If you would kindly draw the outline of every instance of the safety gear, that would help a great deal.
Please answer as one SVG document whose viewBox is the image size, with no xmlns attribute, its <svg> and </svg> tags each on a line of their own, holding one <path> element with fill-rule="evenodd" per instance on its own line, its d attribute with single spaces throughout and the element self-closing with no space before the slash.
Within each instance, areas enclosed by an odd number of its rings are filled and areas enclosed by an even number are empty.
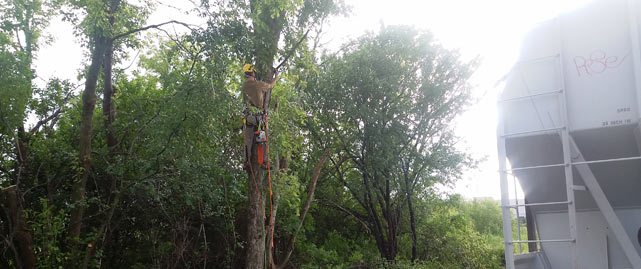
<svg viewBox="0 0 641 269">
<path fill-rule="evenodd" d="M 245 163 L 249 163 L 253 154 L 252 150 L 255 146 L 257 151 L 256 150 L 258 164 L 262 164 L 266 163 L 265 159 L 267 158 L 265 147 L 267 142 L 267 133 L 265 132 L 266 126 L 266 117 L 264 112 L 255 108 L 249 107 L 243 111 L 243 129 L 244 135 L 245 157 Z"/>
<path fill-rule="evenodd" d="M 243 73 L 251 73 L 256 71 L 253 65 L 249 64 L 245 64 L 243 67 Z"/>
<path fill-rule="evenodd" d="M 257 150 L 257 160 L 259 165 L 263 165 L 264 163 L 264 145 L 262 142 L 261 144 L 257 144 L 256 148 Z"/>
<path fill-rule="evenodd" d="M 265 131 L 260 130 L 262 131 L 257 131 L 255 132 L 256 138 L 255 137 L 256 143 L 265 143 L 267 141 L 266 136 L 266 135 Z"/>
<path fill-rule="evenodd" d="M 259 129 L 259 130 L 255 131 L 255 142 L 257 150 L 257 156 L 258 164 L 262 166 L 265 162 L 265 146 L 267 142 L 267 140 L 265 131 Z"/>
</svg>

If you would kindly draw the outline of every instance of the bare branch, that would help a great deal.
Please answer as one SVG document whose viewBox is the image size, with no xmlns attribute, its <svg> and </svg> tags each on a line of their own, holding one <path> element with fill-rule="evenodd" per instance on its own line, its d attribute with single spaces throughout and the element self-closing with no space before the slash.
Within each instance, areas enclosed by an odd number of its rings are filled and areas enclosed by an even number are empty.
<svg viewBox="0 0 641 269">
<path fill-rule="evenodd" d="M 62 111 L 62 110 L 63 109 L 59 108 L 51 115 L 39 121 L 38 122 L 34 127 L 30 129 L 29 134 L 29 135 L 33 135 L 36 131 L 38 131 L 41 126 L 58 117 Z"/>
<path fill-rule="evenodd" d="M 366 229 L 368 233 L 372 233 L 368 225 L 363 219 L 366 219 L 366 217 L 358 213 L 346 208 L 342 207 L 336 203 L 330 200 L 323 200 L 325 199 L 321 200 L 320 201 L 329 205 L 353 217 L 362 224 L 365 229 Z"/>
<path fill-rule="evenodd" d="M 140 28 L 135 29 L 119 34 L 115 35 L 111 40 L 114 41 L 120 38 L 139 32 L 154 28 L 155 29 L 159 29 L 159 27 L 169 24 L 178 24 L 183 26 L 193 31 L 192 26 L 191 28 L 192 25 L 174 20 L 173 20 L 162 23 L 150 25 Z"/>
<path fill-rule="evenodd" d="M 355 191 L 349 186 L 344 178 L 343 174 L 340 170 L 340 167 L 344 161 L 348 160 L 349 157 L 344 157 L 337 162 L 330 158 L 330 160 L 335 168 L 337 177 L 344 187 L 348 189 L 356 201 L 364 208 L 366 208 L 365 204 L 357 194 L 357 192 Z"/>
<path fill-rule="evenodd" d="M 305 33 L 303 36 L 290 51 L 286 56 L 282 62 L 275 68 L 278 69 L 288 61 L 288 60 L 294 53 L 298 48 L 302 42 L 303 41 L 305 40 L 312 27 L 310 27 Z"/>
<path fill-rule="evenodd" d="M 20 37 L 20 34 L 17 28 L 15 31 L 16 34 L 17 44 L 21 51 L 25 51 L 25 49 L 22 44 Z"/>
<path fill-rule="evenodd" d="M 300 216 L 300 222 L 290 240 L 289 245 L 289 249 L 281 265 L 286 265 L 293 251 L 295 242 L 296 236 L 302 227 L 307 213 L 312 202 L 316 185 L 321 170 L 324 164 L 328 159 L 330 154 L 329 150 L 325 150 L 320 160 L 316 164 L 311 180 L 309 184 L 308 197 L 304 205 L 302 214 Z"/>
</svg>

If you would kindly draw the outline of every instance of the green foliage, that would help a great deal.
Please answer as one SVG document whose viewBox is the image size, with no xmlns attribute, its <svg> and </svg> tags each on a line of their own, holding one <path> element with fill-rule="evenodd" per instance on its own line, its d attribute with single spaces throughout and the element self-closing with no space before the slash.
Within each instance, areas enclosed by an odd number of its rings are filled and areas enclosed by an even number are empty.
<svg viewBox="0 0 641 269">
<path fill-rule="evenodd" d="M 31 84 L 31 80 L 33 77 L 26 54 L 20 51 L 12 51 L 12 44 L 4 33 L 0 32 L 0 70 L 2 70 L 0 77 L 0 133 L 11 137 L 14 131 L 22 122 L 25 116 L 27 103 L 29 102 L 32 93 Z"/>
<path fill-rule="evenodd" d="M 33 235 L 36 240 L 35 245 L 37 246 L 35 250 L 38 264 L 38 268 L 64 268 L 63 265 L 68 262 L 71 256 L 61 248 L 61 242 L 64 240 L 65 226 L 64 212 L 60 212 L 50 205 L 46 199 L 40 199 L 40 210 L 32 212 L 27 211 L 30 226 L 33 232 Z"/>
<path fill-rule="evenodd" d="M 50 19 L 54 16 L 62 1 L 63 0 L 0 0 L 0 31 L 5 31 L 11 35 L 16 34 L 24 36 L 22 37 L 17 36 L 15 42 L 14 47 L 21 50 L 27 54 L 29 65 L 35 53 L 39 47 L 39 40 L 44 29 L 48 24 Z M 45 42 L 49 41 L 48 37 Z"/>
<path fill-rule="evenodd" d="M 149 15 L 153 6 L 152 1 L 141 1 L 136 4 L 123 0 L 117 2 L 122 2 L 112 15 L 110 13 L 111 6 L 114 0 L 74 0 L 66 2 L 66 9 L 62 12 L 65 16 L 65 20 L 70 21 L 76 26 L 76 34 L 80 37 L 90 38 L 101 37 L 112 38 L 119 34 L 141 27 Z M 126 43 L 130 46 L 134 46 L 138 43 Z M 78 15 L 78 11 L 83 12 Z M 81 21 L 78 17 L 82 17 Z"/>
<path fill-rule="evenodd" d="M 411 242 L 410 233 L 402 231 L 399 241 L 399 253 L 396 261 L 386 261 L 381 259 L 375 242 L 367 232 L 362 229 L 362 224 L 349 217 L 326 211 L 314 211 L 317 219 L 312 231 L 298 249 L 301 253 L 301 264 L 306 264 L 314 266 L 321 266 L 330 261 L 333 267 L 342 268 L 364 267 L 375 268 L 502 268 L 503 256 L 502 234 L 495 234 L 481 233 L 475 230 L 479 225 L 474 219 L 501 219 L 500 208 L 495 202 L 481 202 L 488 205 L 488 210 L 480 210 L 473 214 L 467 214 L 469 208 L 476 207 L 478 203 L 465 201 L 459 196 L 444 198 L 436 196 L 431 196 L 417 201 L 416 208 L 419 220 L 417 228 L 418 232 L 418 261 L 411 263 Z M 495 204 L 496 208 L 489 208 L 490 204 Z"/>
<path fill-rule="evenodd" d="M 473 221 L 475 230 L 481 234 L 496 235 L 502 236 L 502 214 L 499 202 L 491 199 L 481 199 L 468 202 L 463 204 L 462 209 L 464 214 L 468 215 Z"/>
<path fill-rule="evenodd" d="M 330 199 L 349 202 L 338 207 L 365 222 L 371 230 L 384 259 L 394 260 L 397 253 L 397 234 L 400 228 L 401 212 L 411 205 L 408 201 L 416 200 L 427 194 L 435 184 L 448 184 L 456 180 L 464 167 L 470 166 L 471 162 L 465 153 L 456 150 L 454 146 L 456 139 L 453 134 L 451 122 L 469 103 L 469 88 L 467 84 L 475 63 L 463 63 L 458 58 L 458 53 L 441 48 L 428 32 L 421 32 L 409 27 L 389 27 L 381 29 L 377 35 L 365 35 L 338 55 L 326 56 L 317 75 L 310 77 L 306 101 L 314 118 L 309 120 L 316 143 L 336 148 L 334 182 L 344 188 L 335 192 Z M 415 215 L 415 209 L 409 208 L 409 215 Z"/>
<path fill-rule="evenodd" d="M 317 245 L 309 241 L 304 243 L 300 243 L 297 247 L 299 255 L 298 263 L 307 268 L 316 268 L 320 266 L 328 266 L 334 268 L 348 268 L 352 266 L 364 265 L 368 264 L 368 261 L 376 260 L 379 255 L 374 241 L 366 236 L 364 237 L 353 237 L 352 235 L 344 234 L 329 227 L 329 232 L 325 237 L 323 242 Z"/>
<path fill-rule="evenodd" d="M 464 202 L 460 197 L 456 196 L 441 202 L 437 200 L 432 201 L 433 205 L 429 206 L 431 212 L 421 225 L 425 225 L 423 232 L 419 233 L 421 242 L 430 242 L 430 244 L 421 247 L 420 255 L 426 255 L 425 260 L 441 264 L 446 268 L 500 268 L 503 256 L 502 237 L 495 234 L 482 233 L 476 230 L 476 227 L 482 227 L 476 221 L 480 219 L 488 219 L 501 218 L 500 212 L 495 211 L 494 209 L 485 211 L 475 216 L 465 213 L 466 208 L 473 207 L 475 202 Z"/>
<path fill-rule="evenodd" d="M 514 241 L 523 241 L 528 240 L 527 229 L 526 225 L 525 216 L 521 216 L 521 218 L 517 219 L 515 214 L 511 214 L 512 216 L 512 236 Z M 514 245 L 513 250 L 514 254 L 521 254 L 530 252 L 528 243 L 520 243 Z M 538 247 L 540 248 L 540 244 L 537 242 Z"/>
</svg>

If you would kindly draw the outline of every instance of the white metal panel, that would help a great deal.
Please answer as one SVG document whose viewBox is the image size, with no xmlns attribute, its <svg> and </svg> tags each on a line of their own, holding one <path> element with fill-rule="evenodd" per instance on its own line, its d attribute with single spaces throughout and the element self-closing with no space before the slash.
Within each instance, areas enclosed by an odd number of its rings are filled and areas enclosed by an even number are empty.
<svg viewBox="0 0 641 269">
<path fill-rule="evenodd" d="M 501 115 L 504 119 L 506 133 L 514 133 L 559 127 L 561 119 L 557 94 L 561 87 L 559 64 L 558 27 L 554 27 L 554 21 L 548 21 L 541 24 L 530 32 L 524 40 L 522 46 L 519 61 L 507 77 L 505 89 L 500 99 L 505 100 L 542 94 L 544 95 L 513 101 L 502 102 L 504 112 Z"/>
<path fill-rule="evenodd" d="M 641 227 L 641 208 L 630 208 L 628 209 L 615 209 L 615 213 L 620 220 L 624 228 L 626 233 L 632 240 L 633 245 L 637 253 L 641 253 L 641 247 L 637 239 L 637 233 Z M 612 268 L 632 268 L 625 255 L 621 255 L 625 252 L 621 248 L 616 239 L 611 228 L 608 231 L 608 236 L 610 244 L 613 245 L 611 252 L 616 257 L 622 256 L 622 259 L 614 259 L 611 264 Z"/>
<path fill-rule="evenodd" d="M 570 237 L 568 227 L 569 226 L 567 213 L 548 213 L 544 214 L 536 214 L 536 225 L 538 229 L 540 239 L 562 239 Z M 570 260 L 569 243 L 540 243 L 549 261 L 553 268 L 570 268 L 571 266 Z"/>
<path fill-rule="evenodd" d="M 630 124 L 637 121 L 636 88 L 634 82 L 627 4 L 627 0 L 598 1 L 584 8 L 562 16 L 562 36 L 564 47 L 564 62 L 568 101 L 570 128 L 576 130 L 606 127 L 614 125 Z"/>
<path fill-rule="evenodd" d="M 516 255 L 515 258 L 515 269 L 545 269 L 545 266 L 544 266 L 542 261 L 541 252 L 533 252 L 524 254 Z"/>
<path fill-rule="evenodd" d="M 628 235 L 633 239 L 635 249 L 641 254 L 641 248 L 638 241 L 636 239 L 636 234 L 641 226 L 641 208 L 629 208 L 627 209 L 615 209 L 615 213 L 621 221 Z M 626 257 L 622 248 L 616 239 L 614 234 L 611 229 L 607 227 L 608 246 L 609 268 L 615 269 L 632 268 L 632 266 Z"/>
<path fill-rule="evenodd" d="M 630 14 L 641 14 L 641 10 L 629 11 L 627 0 L 600 0 L 576 11 L 558 17 L 562 26 L 559 30 L 555 20 L 541 24 L 529 33 L 523 42 L 519 63 L 515 65 L 506 80 L 506 86 L 501 97 L 502 100 L 539 94 L 560 89 L 562 84 L 558 75 L 556 60 L 562 61 L 564 68 L 563 73 L 566 88 L 569 125 L 571 131 L 601 128 L 637 123 L 639 118 L 637 99 L 641 96 L 637 93 L 633 60 L 633 43 L 631 39 Z M 552 95 L 548 95 L 503 103 L 506 133 L 515 133 L 551 127 L 557 127 L 561 121 L 558 109 L 558 99 Z M 562 59 L 554 59 L 561 53 Z M 564 48 L 560 51 L 561 42 Z"/>
<path fill-rule="evenodd" d="M 614 268 L 618 269 L 627 268 L 632 268 L 623 250 L 611 229 L 607 224 L 601 212 L 597 211 L 585 211 L 577 213 L 578 231 L 577 240 L 577 253 L 580 264 L 580 268 Z M 566 228 L 568 218 L 566 213 L 541 213 L 536 216 L 539 234 L 542 239 L 561 238 L 569 235 Z M 568 268 L 570 264 L 569 255 L 567 244 L 553 243 L 543 243 L 542 245 L 549 260 L 553 268 Z M 636 234 L 641 226 L 641 208 L 631 208 L 627 209 L 615 209 L 616 214 L 624 225 L 627 234 L 632 238 L 636 238 Z M 639 246 L 639 242 L 635 242 L 634 246 L 637 252 L 641 252 L 641 246 Z"/>
<path fill-rule="evenodd" d="M 610 229 L 621 246 L 627 258 L 635 268 L 641 268 L 641 258 L 638 253 L 633 244 L 631 238 L 628 234 L 619 218 L 614 211 L 604 192 L 590 168 L 588 164 L 580 164 L 575 166 L 578 171 L 581 175 L 584 183 L 598 205 L 600 211 L 607 222 Z M 575 143 L 571 140 L 572 146 L 572 151 L 576 156 L 576 162 L 584 162 L 585 160 Z"/>
<path fill-rule="evenodd" d="M 559 35 L 559 29 L 555 25 L 555 20 L 549 20 L 539 24 L 533 29 L 532 29 L 524 39 L 521 46 L 520 59 L 520 63 L 530 62 L 557 55 L 559 52 L 559 42 L 554 42 Z"/>
<path fill-rule="evenodd" d="M 577 212 L 577 255 L 579 264 L 579 268 L 593 269 L 599 269 L 608 268 L 607 259 L 607 226 L 600 212 L 592 211 L 586 212 Z M 569 236 L 568 227 L 568 217 L 567 213 L 544 213 L 536 215 L 536 219 L 541 239 L 564 238 Z M 553 268 L 570 268 L 570 256 L 568 244 L 560 243 L 543 243 L 542 246 Z"/>
</svg>

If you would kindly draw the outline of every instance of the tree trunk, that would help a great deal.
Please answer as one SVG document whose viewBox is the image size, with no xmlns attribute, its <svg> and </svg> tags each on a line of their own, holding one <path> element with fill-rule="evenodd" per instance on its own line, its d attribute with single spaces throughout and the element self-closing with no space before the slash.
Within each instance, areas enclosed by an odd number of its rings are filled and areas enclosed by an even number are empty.
<svg viewBox="0 0 641 269">
<path fill-rule="evenodd" d="M 113 40 L 108 40 L 106 43 L 103 66 L 103 120 L 106 142 L 108 149 L 107 161 L 109 166 L 115 165 L 116 147 L 118 143 L 115 133 L 114 133 L 112 125 L 115 120 L 115 106 L 113 98 L 116 89 L 112 83 L 113 51 Z M 98 241 L 102 240 L 99 245 L 97 241 L 93 248 L 87 249 L 85 257 L 84 268 L 88 267 L 88 263 L 94 256 L 96 251 L 100 248 L 108 255 L 112 243 L 112 235 L 113 231 L 111 225 L 113 215 L 117 207 L 119 206 L 120 192 L 117 192 L 117 177 L 107 169 L 105 179 L 101 184 L 105 192 L 103 197 L 112 207 L 107 215 L 103 224 L 99 232 L 105 235 L 98 237 Z M 112 26 L 114 22 L 113 15 L 109 21 Z"/>
<path fill-rule="evenodd" d="M 34 177 L 31 182 L 30 177 L 28 155 L 28 136 L 24 126 L 24 117 L 19 124 L 17 130 L 17 136 L 15 136 L 15 143 L 17 159 L 17 176 L 15 179 L 15 184 L 1 191 L 0 198 L 2 205 L 7 211 L 8 220 L 11 226 L 12 240 L 15 242 L 17 255 L 16 260 L 18 267 L 27 268 L 35 268 L 36 260 L 32 233 L 28 223 L 26 222 L 22 191 L 38 184 L 38 178 Z M 30 5 L 24 5 L 24 17 L 22 17 L 21 25 L 16 30 L 16 34 L 21 27 L 25 37 L 25 46 L 23 50 L 26 54 L 27 58 L 27 65 L 32 67 L 34 43 L 34 31 L 32 28 L 32 20 L 35 9 Z M 28 90 L 31 91 L 33 83 L 31 78 L 28 83 Z"/>
<path fill-rule="evenodd" d="M 103 66 L 103 120 L 105 131 L 106 142 L 108 147 L 108 155 L 107 159 L 112 166 L 113 162 L 117 143 L 118 143 L 115 135 L 113 131 L 112 124 L 115 119 L 115 108 L 113 100 L 114 88 L 112 84 L 112 71 L 113 49 L 113 41 L 109 39 L 106 43 Z M 114 175 L 110 173 L 106 174 L 107 179 L 104 183 L 106 191 L 105 196 L 106 199 L 111 199 L 110 197 L 115 190 L 116 184 L 116 179 Z"/>
<path fill-rule="evenodd" d="M 85 187 L 91 171 L 92 162 L 91 155 L 92 121 L 97 97 L 96 94 L 96 88 L 98 77 L 103 60 L 107 39 L 104 37 L 97 37 L 95 41 L 94 49 L 92 53 L 92 60 L 86 77 L 85 88 L 82 95 L 82 110 L 79 143 L 79 157 L 80 165 L 83 169 L 80 178 L 74 181 L 71 201 L 74 206 L 71 213 L 68 234 L 71 239 L 77 239 L 80 235 L 83 217 L 85 209 Z"/>
<path fill-rule="evenodd" d="M 262 202 L 264 198 L 263 193 L 263 181 L 264 173 L 257 161 L 256 147 L 252 146 L 251 168 L 248 172 L 248 226 L 247 249 L 247 263 L 246 268 L 253 269 L 260 269 L 264 268 L 265 257 L 264 230 L 264 203 Z"/>
<path fill-rule="evenodd" d="M 250 171 L 248 182 L 249 186 L 248 199 L 249 204 L 247 255 L 247 268 L 253 268 L 262 269 L 265 265 L 265 242 L 264 219 L 265 215 L 264 208 L 263 181 L 265 178 L 265 173 L 257 163 L 255 146 L 253 148 L 251 161 L 251 165 L 254 177 Z M 254 41 L 257 46 L 254 47 L 258 77 L 260 79 L 271 78 L 273 74 L 271 69 L 273 62 L 278 50 L 278 43 L 283 25 L 282 16 L 277 18 L 271 18 L 269 7 L 263 7 L 260 17 L 261 22 L 255 22 L 254 25 L 256 39 Z M 255 7 L 254 0 L 250 4 Z M 265 110 L 269 109 L 266 105 Z M 265 97 L 268 100 L 270 96 Z"/>
<path fill-rule="evenodd" d="M 116 146 L 117 142 L 116 138 L 111 126 L 115 119 L 115 108 L 113 100 L 113 96 L 115 93 L 115 89 L 112 83 L 112 73 L 113 51 L 113 41 L 110 40 L 106 42 L 104 57 L 103 70 L 103 81 L 104 85 L 103 92 L 104 95 L 103 100 L 103 107 L 104 125 L 106 133 L 106 141 L 110 151 L 110 154 L 113 154 L 113 148 Z"/>
<path fill-rule="evenodd" d="M 412 264 L 415 262 L 417 254 L 417 250 L 416 243 L 417 243 L 416 226 L 415 214 L 412 201 L 411 193 L 408 189 L 407 195 L 407 199 L 408 207 L 410 218 L 410 224 L 412 240 L 412 253 L 411 260 Z"/>
<path fill-rule="evenodd" d="M 265 178 L 265 174 L 256 161 L 255 147 L 253 147 L 248 183 L 248 208 L 249 212 L 248 221 L 247 256 L 247 268 L 264 268 L 265 264 L 265 242 L 264 219 L 265 215 L 264 208 L 263 181 Z M 281 11 L 281 16 L 272 16 L 272 7 L 267 4 L 258 5 L 257 0 L 250 0 L 250 10 L 254 14 L 259 14 L 257 20 L 253 21 L 254 36 L 253 40 L 254 48 L 255 65 L 257 68 L 257 78 L 263 80 L 267 80 L 273 76 L 271 68 L 278 50 L 278 43 L 284 23 L 284 11 Z M 265 99 L 269 100 L 271 96 L 271 91 Z M 262 10 L 256 10 L 259 6 Z M 267 110 L 268 106 L 264 108 Z"/>
<path fill-rule="evenodd" d="M 17 186 L 18 185 L 13 185 L 1 191 L 0 196 L 3 206 L 7 211 L 12 226 L 13 240 L 17 248 L 17 253 L 19 256 L 15 258 L 17 259 L 22 268 L 35 268 L 36 260 L 33 244 L 33 239 L 25 218 L 23 205 L 21 199 L 21 195 Z"/>
<path fill-rule="evenodd" d="M 387 237 L 388 237 L 386 249 L 385 258 L 388 261 L 395 261 L 395 258 L 397 254 L 398 243 L 397 240 L 397 227 L 396 222 L 393 215 L 392 216 L 392 212 L 389 212 L 390 216 L 386 219 L 388 229 L 387 233 Z"/>
<path fill-rule="evenodd" d="M 86 183 L 91 172 L 92 162 L 91 155 L 92 125 L 94 111 L 97 97 L 96 94 L 96 87 L 100 69 L 103 64 L 103 59 L 108 58 L 109 60 L 107 71 L 108 71 L 108 83 L 111 88 L 111 61 L 113 53 L 113 41 L 110 37 L 104 36 L 98 36 L 94 38 L 94 49 L 92 53 L 92 60 L 86 77 L 85 88 L 83 92 L 82 99 L 83 106 L 81 120 L 79 146 L 79 156 L 80 164 L 83 169 L 80 179 L 74 182 L 72 196 L 72 202 L 74 206 L 71 213 L 69 231 L 69 237 L 72 239 L 80 237 L 82 222 L 85 209 L 85 191 Z M 109 9 L 108 13 L 110 16 L 109 21 L 112 26 L 114 21 L 113 16 L 119 8 L 120 0 L 111 0 L 109 4 Z M 109 107 L 106 112 L 111 114 L 111 89 L 109 95 Z M 105 57 L 105 52 L 109 52 L 109 57 Z"/>
<path fill-rule="evenodd" d="M 247 239 L 246 268 L 256 269 L 260 269 L 264 268 L 266 260 L 265 243 L 265 207 L 264 185 L 265 175 L 264 171 L 258 163 L 257 148 L 252 139 L 249 143 L 251 149 L 250 164 L 248 172 L 248 214 Z M 247 126 L 246 132 L 253 134 L 257 126 Z"/>
<path fill-rule="evenodd" d="M 273 237 L 275 229 L 276 217 L 280 199 L 279 195 L 275 194 L 276 198 L 275 198 L 273 203 L 273 207 L 270 213 L 269 226 L 268 224 L 267 234 L 268 238 L 266 246 L 267 252 L 267 266 L 265 267 L 272 268 L 279 268 L 274 258 L 276 254 L 274 244 L 274 237 Z"/>
</svg>

